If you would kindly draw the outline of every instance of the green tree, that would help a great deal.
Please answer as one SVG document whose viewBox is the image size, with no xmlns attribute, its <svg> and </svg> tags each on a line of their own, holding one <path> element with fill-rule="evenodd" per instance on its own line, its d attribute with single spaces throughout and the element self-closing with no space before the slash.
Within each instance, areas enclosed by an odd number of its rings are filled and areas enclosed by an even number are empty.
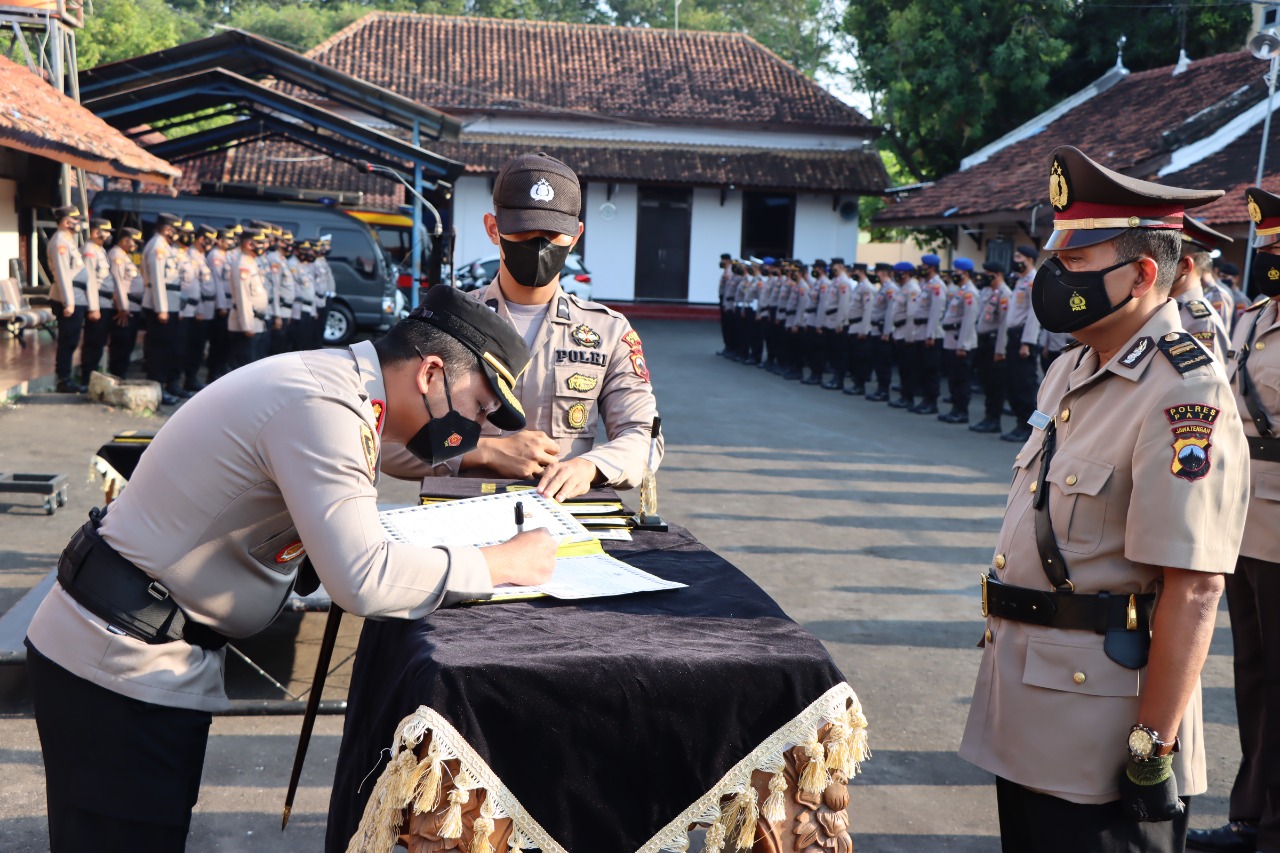
<svg viewBox="0 0 1280 853">
<path fill-rule="evenodd" d="M 201 27 L 193 24 L 189 17 L 173 15 L 163 0 L 95 0 L 92 14 L 86 15 L 85 25 L 77 36 L 77 55 L 80 68 L 87 68 L 174 46 L 204 34 Z"/>
</svg>

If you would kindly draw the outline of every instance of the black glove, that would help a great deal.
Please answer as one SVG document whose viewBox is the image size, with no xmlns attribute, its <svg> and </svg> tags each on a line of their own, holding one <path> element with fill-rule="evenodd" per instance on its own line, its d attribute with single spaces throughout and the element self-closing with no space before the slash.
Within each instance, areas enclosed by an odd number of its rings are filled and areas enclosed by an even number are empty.
<svg viewBox="0 0 1280 853">
<path fill-rule="evenodd" d="M 1140 762 L 1131 758 L 1119 782 L 1120 802 L 1126 816 L 1139 822 L 1166 822 L 1185 812 L 1184 803 L 1177 797 L 1177 783 L 1172 770 L 1172 755 Z"/>
</svg>

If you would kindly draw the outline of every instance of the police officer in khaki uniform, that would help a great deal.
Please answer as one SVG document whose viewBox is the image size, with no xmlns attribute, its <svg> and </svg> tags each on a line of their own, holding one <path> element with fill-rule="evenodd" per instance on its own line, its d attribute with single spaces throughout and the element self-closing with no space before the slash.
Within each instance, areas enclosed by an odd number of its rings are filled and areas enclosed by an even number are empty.
<svg viewBox="0 0 1280 853">
<path fill-rule="evenodd" d="M 515 381 L 515 392 L 526 414 L 528 428 L 516 430 L 498 425 L 488 426 L 477 450 L 450 464 L 427 471 L 401 464 L 385 469 L 397 476 L 466 474 L 539 479 L 538 491 L 559 501 L 582 494 L 597 484 L 626 489 L 638 486 L 650 454 L 652 422 L 658 413 L 641 339 L 621 313 L 563 292 L 558 283 L 563 263 L 582 232 L 580 186 L 571 167 L 541 152 L 516 156 L 499 171 L 493 191 L 494 213 L 484 215 L 485 229 L 502 258 L 495 281 L 471 294 L 516 328 L 532 351 L 528 372 Z M 604 420 L 605 441 L 597 442 L 598 421 Z M 654 463 L 660 462 L 664 442 L 658 438 Z"/>
<path fill-rule="evenodd" d="M 182 850 L 199 785 L 211 712 L 228 708 L 222 676 L 226 641 L 256 634 L 272 622 L 299 580 L 322 583 L 337 606 L 366 617 L 411 619 L 463 600 L 488 598 L 497 583 L 543 583 L 554 569 L 555 541 L 543 530 L 529 531 L 495 547 L 430 547 L 387 542 L 377 516 L 379 457 L 382 442 L 398 442 L 436 463 L 473 445 L 486 418 L 514 431 L 524 423 L 509 383 L 526 368 L 529 353 L 521 340 L 488 309 L 449 288 L 432 289 L 422 307 L 380 339 L 346 348 L 290 354 L 237 371 L 194 397 L 160 429 L 120 497 L 75 534 L 58 564 L 59 582 L 41 604 L 28 629 L 28 668 L 45 765 L 52 851 L 132 850 L 160 853 Z"/>
<path fill-rule="evenodd" d="M 995 774 L 1003 849 L 1020 853 L 1183 850 L 1188 814 L 1181 799 L 1206 790 L 1199 679 L 1212 636 L 1217 602 L 1239 551 L 1249 487 L 1248 457 L 1241 423 L 1222 367 L 1179 325 L 1177 306 L 1167 295 L 1178 265 L 1183 209 L 1210 202 L 1222 193 L 1180 189 L 1137 180 L 1106 169 L 1068 145 L 1054 150 L 1049 168 L 1055 230 L 1045 246 L 1054 253 L 1036 275 L 1034 309 L 1045 330 L 1074 334 L 1082 344 L 1058 358 L 1041 386 L 1031 436 L 1017 456 L 1006 513 L 989 573 L 983 575 L 984 649 L 960 756 Z"/>
<path fill-rule="evenodd" d="M 55 358 L 56 391 L 66 393 L 83 393 L 87 388 L 72 378 L 72 360 L 75 350 L 79 346 L 87 312 L 87 288 L 83 260 L 77 237 L 81 224 L 81 214 L 75 206 L 63 206 L 53 211 L 58 228 L 47 244 L 47 257 L 52 285 L 49 296 L 58 327 L 58 339 Z"/>
<path fill-rule="evenodd" d="M 982 294 L 980 310 L 976 328 L 978 344 L 974 356 L 979 382 L 983 389 L 985 413 L 983 420 L 969 427 L 970 431 L 982 433 L 1001 433 L 1001 420 L 1006 397 L 1006 359 L 996 360 L 996 341 L 1008 311 L 1013 294 L 1006 281 L 1006 269 L 1000 262 L 988 261 L 983 263 L 983 270 L 991 276 L 990 284 Z"/>
<path fill-rule="evenodd" d="M 872 365 L 871 323 L 872 307 L 879 289 L 868 275 L 868 265 L 856 262 L 853 266 L 854 278 L 849 299 L 845 347 L 845 369 L 852 383 L 842 391 L 849 396 L 862 396 L 866 394 L 866 384 L 871 375 Z"/>
<path fill-rule="evenodd" d="M 258 262 L 266 250 L 266 238 L 258 228 L 248 228 L 241 231 L 239 248 L 228 255 L 229 275 L 232 297 L 232 308 L 228 318 L 228 365 L 232 370 L 257 360 L 262 354 L 261 340 L 266 330 L 268 297 L 260 266 Z"/>
<path fill-rule="evenodd" d="M 1242 760 L 1231 791 L 1227 824 L 1214 829 L 1188 832 L 1188 849 L 1230 853 L 1275 853 L 1280 850 L 1280 715 L 1280 525 L 1280 197 L 1253 186 L 1246 190 L 1246 207 L 1256 227 L 1251 275 L 1255 289 L 1264 297 L 1243 314 L 1234 334 L 1232 348 L 1238 353 L 1228 366 L 1237 410 L 1243 422 L 1251 460 L 1251 484 L 1246 525 L 1235 572 L 1225 580 L 1231 623 L 1236 704 Z"/>
<path fill-rule="evenodd" d="M 145 287 L 139 270 L 132 257 L 141 244 L 141 231 L 130 227 L 122 227 L 113 247 L 107 254 L 115 289 L 112 296 L 113 315 L 108 344 L 108 369 L 112 375 L 124 378 L 128 372 L 142 320 L 142 303 Z"/>
<path fill-rule="evenodd" d="M 913 321 L 916 342 L 915 351 L 918 368 L 917 389 L 921 398 L 919 403 L 910 408 L 911 412 L 921 414 L 938 414 L 937 403 L 943 366 L 943 351 L 942 342 L 945 335 L 942 325 L 950 294 L 938 273 L 941 263 L 939 256 L 931 253 L 922 256 L 920 269 L 921 283 L 916 315 Z"/>
<path fill-rule="evenodd" d="M 212 275 L 214 287 L 214 307 L 213 318 L 209 321 L 208 380 L 212 382 L 224 374 L 227 368 L 228 332 L 228 318 L 232 305 L 228 257 L 236 242 L 231 229 L 223 228 L 217 231 L 213 246 L 206 255 L 206 263 Z"/>
<path fill-rule="evenodd" d="M 972 390 L 973 354 L 977 347 L 977 322 L 980 309 L 978 291 L 972 279 L 974 264 L 969 258 L 957 258 L 953 263 L 960 275 L 960 284 L 948 299 L 940 328 L 944 335 L 942 345 L 952 411 L 938 415 L 938 420 L 953 424 L 969 424 L 969 406 Z"/>
<path fill-rule="evenodd" d="M 995 359 L 1006 363 L 1007 395 L 1014 417 L 1014 428 L 1000 436 L 1002 440 L 1022 444 L 1031 436 L 1031 427 L 1026 423 L 1034 409 L 1038 384 L 1038 364 L 1040 324 L 1032 308 L 1032 284 L 1036 274 L 1035 262 L 1039 253 L 1035 247 L 1026 244 L 1017 246 L 1013 254 L 1014 272 L 1017 278 L 1012 290 L 1012 298 L 1001 327 L 997 333 Z"/>
<path fill-rule="evenodd" d="M 108 342 L 114 311 L 112 307 L 115 287 L 105 246 L 110 240 L 113 229 L 109 219 L 90 219 L 90 234 L 82 253 L 86 278 L 86 316 L 81 353 L 81 374 L 86 384 L 91 373 L 100 369 L 102 358 Z"/>
<path fill-rule="evenodd" d="M 870 315 L 872 362 L 877 385 L 875 390 L 866 394 L 864 399 L 871 402 L 884 402 L 889 401 L 895 357 L 891 336 L 893 311 L 899 288 L 896 278 L 896 267 L 877 262 L 875 270 L 880 282 L 876 297 L 873 301 Z"/>
<path fill-rule="evenodd" d="M 172 373 L 179 361 L 175 343 L 182 297 L 180 274 L 179 249 L 172 244 L 176 241 L 181 221 L 177 216 L 161 212 L 157 217 L 154 234 L 143 249 L 142 275 L 145 287 L 143 303 L 146 334 L 144 343 L 147 379 L 160 383 L 163 389 L 161 401 L 166 405 L 176 404 L 181 398 L 168 390 Z"/>
<path fill-rule="evenodd" d="M 187 331 L 187 342 L 185 356 L 183 390 L 190 395 L 207 387 L 199 378 L 199 371 L 205 359 L 205 352 L 210 342 L 212 324 L 215 320 L 218 284 L 208 263 L 208 254 L 215 244 L 216 232 L 211 226 L 203 223 L 195 227 L 193 240 L 187 248 L 188 261 L 194 271 L 197 284 L 196 296 L 198 303 L 193 307 Z"/>
<path fill-rule="evenodd" d="M 1208 276 L 1211 281 L 1211 254 L 1221 246 L 1233 242 L 1232 238 L 1220 233 L 1191 217 L 1186 217 L 1183 231 L 1183 253 L 1170 295 L 1178 303 L 1183 327 L 1196 338 L 1204 348 L 1225 364 L 1230 347 L 1230 334 L 1220 315 L 1208 302 L 1204 285 Z"/>
</svg>

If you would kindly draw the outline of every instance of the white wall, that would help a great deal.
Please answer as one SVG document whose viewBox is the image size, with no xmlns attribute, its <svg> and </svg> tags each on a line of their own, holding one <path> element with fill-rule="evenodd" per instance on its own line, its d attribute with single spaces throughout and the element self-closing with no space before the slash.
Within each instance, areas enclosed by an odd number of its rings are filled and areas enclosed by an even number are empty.
<svg viewBox="0 0 1280 853">
<path fill-rule="evenodd" d="M 611 199 L 606 199 L 607 184 L 603 182 L 590 182 L 587 188 L 587 197 L 584 205 L 585 243 L 584 263 L 592 277 L 592 299 L 597 300 L 634 300 L 637 235 L 638 194 L 636 185 L 618 184 Z M 600 210 L 607 200 L 615 207 L 612 217 L 605 219 Z"/>
<path fill-rule="evenodd" d="M 9 273 L 10 260 L 19 258 L 19 219 L 16 210 L 16 193 L 17 185 L 15 181 L 0 178 L 0 277 L 8 277 Z"/>
<path fill-rule="evenodd" d="M 712 188 L 694 188 L 693 194 L 690 248 L 690 274 L 688 300 L 692 303 L 714 303 L 718 301 L 719 255 L 726 252 L 735 256 L 741 251 L 743 193 L 739 190 L 727 192 L 724 207 L 720 205 L 721 190 Z"/>
<path fill-rule="evenodd" d="M 793 248 L 794 257 L 806 261 L 817 259 L 829 260 L 833 256 L 842 257 L 847 263 L 853 263 L 857 258 L 858 236 L 858 220 L 846 221 L 832 207 L 832 194 L 798 194 L 796 201 Z M 848 196 L 840 200 L 856 200 L 856 197 Z"/>
<path fill-rule="evenodd" d="M 483 225 L 483 214 L 492 211 L 492 195 L 487 176 L 461 176 L 455 184 L 453 196 L 453 210 L 458 242 L 455 251 L 455 259 L 459 265 L 498 254 L 498 248 L 490 242 Z"/>
</svg>

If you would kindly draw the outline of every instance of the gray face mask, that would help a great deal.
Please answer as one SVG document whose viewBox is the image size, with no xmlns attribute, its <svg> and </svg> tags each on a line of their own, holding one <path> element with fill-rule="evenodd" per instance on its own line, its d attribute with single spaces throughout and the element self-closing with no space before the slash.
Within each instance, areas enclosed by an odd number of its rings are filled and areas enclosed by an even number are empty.
<svg viewBox="0 0 1280 853">
<path fill-rule="evenodd" d="M 573 246 L 562 246 L 554 244 L 548 238 L 538 237 L 524 241 L 512 241 L 500 236 L 500 242 L 503 252 L 503 264 L 514 280 L 522 286 L 535 288 L 544 287 L 558 277 Z"/>
</svg>

